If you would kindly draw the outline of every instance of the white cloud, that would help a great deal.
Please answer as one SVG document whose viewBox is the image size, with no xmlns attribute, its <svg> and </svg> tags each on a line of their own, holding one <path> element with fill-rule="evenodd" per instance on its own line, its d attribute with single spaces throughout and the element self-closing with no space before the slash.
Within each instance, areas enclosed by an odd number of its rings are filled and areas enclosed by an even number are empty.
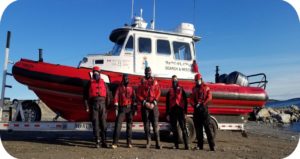
<svg viewBox="0 0 300 159">
<path fill-rule="evenodd" d="M 0 21 L 1 23 L 2 16 L 6 8 L 12 3 L 16 1 L 17 0 L 2 0 L 0 3 Z"/>
</svg>

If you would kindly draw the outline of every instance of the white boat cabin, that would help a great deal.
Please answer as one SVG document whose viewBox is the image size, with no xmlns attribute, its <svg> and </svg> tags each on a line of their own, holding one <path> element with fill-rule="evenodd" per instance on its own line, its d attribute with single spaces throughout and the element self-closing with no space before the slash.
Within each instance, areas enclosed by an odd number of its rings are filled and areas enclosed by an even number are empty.
<svg viewBox="0 0 300 159">
<path fill-rule="evenodd" d="M 191 24 L 183 23 L 173 32 L 160 31 L 149 28 L 146 28 L 147 24 L 141 17 L 135 17 L 132 26 L 127 26 L 113 30 L 109 37 L 111 41 L 115 43 L 113 50 L 106 54 L 90 54 L 83 58 L 79 65 L 79 67 L 91 68 L 96 65 L 101 67 L 102 70 L 124 73 L 139 75 L 144 75 L 144 70 L 147 66 L 151 67 L 153 76 L 156 77 L 165 77 L 169 78 L 175 74 L 182 79 L 193 79 L 195 73 L 193 72 L 192 67 L 193 60 L 196 60 L 195 43 L 200 40 L 200 37 L 194 36 L 194 26 Z"/>
</svg>

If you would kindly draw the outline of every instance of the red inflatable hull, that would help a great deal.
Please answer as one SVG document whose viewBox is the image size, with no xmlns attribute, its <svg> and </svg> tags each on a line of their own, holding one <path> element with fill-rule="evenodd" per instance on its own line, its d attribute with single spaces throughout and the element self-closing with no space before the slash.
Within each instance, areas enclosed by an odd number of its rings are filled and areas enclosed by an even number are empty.
<svg viewBox="0 0 300 159">
<path fill-rule="evenodd" d="M 78 68 L 28 60 L 22 59 L 13 66 L 13 75 L 15 79 L 21 83 L 26 85 L 35 92 L 38 97 L 51 109 L 55 112 L 60 113 L 62 117 L 70 121 L 89 121 L 89 114 L 85 112 L 83 98 L 83 89 L 90 79 L 90 69 L 84 68 Z M 254 107 L 262 107 L 268 98 L 267 94 L 263 89 L 254 87 L 244 87 L 233 84 L 220 84 L 208 83 L 209 86 L 213 94 L 213 99 L 209 106 L 209 110 L 211 114 L 220 115 L 244 115 L 252 112 Z M 170 78 L 161 78 L 157 77 L 162 93 L 159 102 L 160 120 L 165 122 L 165 97 L 167 92 L 171 85 Z M 103 70 L 102 74 L 108 75 L 110 83 L 108 84 L 113 95 L 117 85 L 121 82 L 122 73 L 107 71 Z M 187 93 L 189 95 L 194 84 L 194 80 L 180 80 L 180 85 L 183 86 Z M 130 83 L 132 86 L 137 87 L 142 77 L 137 75 L 129 75 Z M 107 120 L 111 122 L 115 120 L 115 112 L 112 106 L 107 106 L 108 111 Z M 135 116 L 134 121 L 141 121 L 141 116 L 139 112 L 137 116 Z M 193 108 L 189 104 L 188 112 L 193 113 Z"/>
</svg>

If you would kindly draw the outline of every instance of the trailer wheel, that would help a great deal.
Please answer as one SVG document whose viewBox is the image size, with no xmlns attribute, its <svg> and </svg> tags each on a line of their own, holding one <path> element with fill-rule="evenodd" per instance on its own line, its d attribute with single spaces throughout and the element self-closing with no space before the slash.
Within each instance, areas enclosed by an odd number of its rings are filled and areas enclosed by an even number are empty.
<svg viewBox="0 0 300 159">
<path fill-rule="evenodd" d="M 216 121 L 212 118 L 210 116 L 210 125 L 209 126 L 211 130 L 213 138 L 215 139 L 217 134 L 217 129 L 218 129 Z"/>
<path fill-rule="evenodd" d="M 210 117 L 210 121 L 209 126 L 210 127 L 213 139 L 215 139 L 217 134 L 217 128 L 218 130 L 217 123 L 212 117 Z M 203 129 L 204 142 L 207 143 L 207 138 L 204 128 Z"/>
<path fill-rule="evenodd" d="M 24 101 L 23 103 L 22 101 L 22 106 L 24 114 L 25 122 L 29 122 L 40 121 L 41 119 L 41 110 L 37 103 L 33 101 Z M 21 114 L 19 113 L 17 117 L 17 121 L 22 121 Z"/>
<path fill-rule="evenodd" d="M 194 125 L 192 118 L 187 118 L 186 121 L 186 125 L 188 137 L 188 143 L 192 143 L 195 139 L 196 137 L 196 133 Z M 178 138 L 179 143 L 183 143 L 183 140 L 182 131 L 179 125 L 180 124 L 177 124 Z"/>
</svg>

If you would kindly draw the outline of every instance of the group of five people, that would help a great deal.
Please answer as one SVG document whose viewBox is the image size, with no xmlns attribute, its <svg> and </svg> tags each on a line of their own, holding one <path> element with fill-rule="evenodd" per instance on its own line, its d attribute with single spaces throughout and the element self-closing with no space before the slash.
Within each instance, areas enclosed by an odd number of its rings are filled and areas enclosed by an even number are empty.
<svg viewBox="0 0 300 159">
<path fill-rule="evenodd" d="M 136 91 L 132 86 L 129 85 L 129 79 L 127 74 L 123 74 L 122 81 L 116 90 L 114 97 L 114 104 L 117 114 L 113 136 L 112 148 L 117 148 L 122 124 L 125 117 L 126 117 L 126 123 L 127 145 L 130 149 L 132 146 L 132 124 L 133 116 L 137 111 L 138 102 L 141 106 L 141 110 L 145 134 L 147 142 L 146 148 L 150 148 L 151 142 L 150 123 L 152 126 L 157 149 L 161 149 L 159 130 L 159 113 L 158 102 L 161 92 L 158 81 L 151 76 L 151 68 L 146 66 L 145 73 L 145 77 L 143 77 Z M 100 78 L 100 68 L 96 66 L 93 69 L 93 75 L 86 89 L 85 98 L 85 104 L 87 113 L 91 109 L 93 129 L 97 148 L 101 146 L 107 148 L 106 139 L 106 105 L 110 103 L 108 93 L 108 89 L 103 79 Z M 214 151 L 214 140 L 211 131 L 209 127 L 210 119 L 207 106 L 209 101 L 212 99 L 212 95 L 208 86 L 203 81 L 201 74 L 195 74 L 195 85 L 190 96 L 190 103 L 194 106 L 193 120 L 196 131 L 197 141 L 198 141 L 196 149 L 203 149 L 203 127 L 204 127 L 207 137 L 209 145 L 211 151 Z M 186 126 L 186 120 L 188 101 L 188 97 L 183 87 L 180 86 L 176 75 L 172 75 L 172 86 L 169 90 L 166 97 L 166 107 L 167 119 L 170 123 L 172 128 L 175 146 L 173 147 L 178 150 L 179 148 L 177 124 L 178 122 L 182 132 L 185 149 L 190 149 L 188 142 L 188 134 Z"/>
</svg>

